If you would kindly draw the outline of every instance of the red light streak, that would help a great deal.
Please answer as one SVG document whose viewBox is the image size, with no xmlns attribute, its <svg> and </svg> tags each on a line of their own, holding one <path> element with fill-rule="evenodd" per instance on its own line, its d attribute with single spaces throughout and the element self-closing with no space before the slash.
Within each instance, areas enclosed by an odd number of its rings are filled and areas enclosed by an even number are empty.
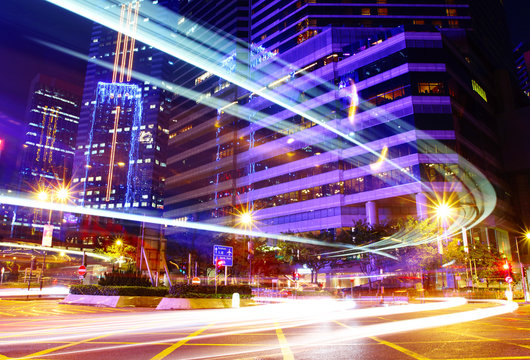
<svg viewBox="0 0 530 360">
<path fill-rule="evenodd" d="M 127 51 L 129 36 L 125 35 L 123 46 L 123 54 L 121 60 L 120 75 L 119 82 L 123 82 L 125 71 L 125 64 L 127 55 Z M 129 4 L 128 7 L 127 16 L 126 29 L 128 30 L 130 26 L 130 20 L 131 16 L 132 4 Z"/>
<path fill-rule="evenodd" d="M 116 45 L 115 57 L 114 62 L 114 66 L 112 80 L 113 83 L 116 82 L 117 72 L 121 47 L 122 32 L 118 32 L 118 35 Z M 120 29 L 122 28 L 123 24 L 123 20 L 125 9 L 125 5 L 121 5 L 120 25 Z"/>
<path fill-rule="evenodd" d="M 129 54 L 129 58 L 127 76 L 127 81 L 131 80 L 132 67 L 134 55 L 134 52 L 135 38 L 131 36 L 131 40 Z M 136 3 L 135 14 L 133 22 L 133 36 L 136 32 L 139 7 L 140 6 L 138 0 Z"/>
</svg>

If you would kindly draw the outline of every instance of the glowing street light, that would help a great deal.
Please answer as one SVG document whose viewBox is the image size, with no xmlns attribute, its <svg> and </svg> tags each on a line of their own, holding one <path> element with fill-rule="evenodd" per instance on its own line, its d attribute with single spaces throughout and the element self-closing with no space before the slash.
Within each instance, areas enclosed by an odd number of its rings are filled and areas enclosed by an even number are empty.
<svg viewBox="0 0 530 360">
<path fill-rule="evenodd" d="M 46 201 L 48 198 L 48 192 L 44 190 L 42 190 L 38 192 L 37 195 L 38 200 L 42 201 Z"/>
<path fill-rule="evenodd" d="M 246 210 L 248 211 L 241 212 L 239 215 L 239 220 L 240 224 L 242 224 L 244 228 L 248 229 L 250 228 L 251 229 L 253 224 L 253 220 L 252 211 Z M 249 285 L 252 281 L 252 263 L 253 251 L 253 247 L 251 239 L 248 239 L 248 244 L 247 242 L 248 247 L 249 273 Z"/>
<path fill-rule="evenodd" d="M 451 206 L 446 203 L 440 203 L 435 207 L 436 215 L 438 218 L 444 221 L 445 221 L 450 217 L 452 213 L 452 209 Z"/>
<path fill-rule="evenodd" d="M 450 205 L 445 202 L 441 202 L 434 207 L 436 216 L 440 221 L 442 225 L 443 232 L 443 236 L 446 243 L 447 243 L 447 221 L 450 216 L 451 218 L 452 209 Z M 438 251 L 440 255 L 440 263 L 443 264 L 443 248 L 442 239 L 438 236 Z M 442 291 L 445 283 L 445 278 L 447 277 L 447 273 L 445 272 L 442 278 Z"/>
<path fill-rule="evenodd" d="M 119 246 L 121 246 L 123 243 L 121 239 L 117 239 L 116 241 L 116 245 Z"/>
<path fill-rule="evenodd" d="M 240 215 L 240 220 L 243 225 L 245 225 L 245 227 L 251 227 L 253 222 L 252 213 L 250 212 L 245 212 Z"/>
<path fill-rule="evenodd" d="M 58 189 L 56 194 L 56 198 L 61 201 L 66 201 L 70 198 L 69 189 L 66 187 L 62 187 Z"/>
</svg>

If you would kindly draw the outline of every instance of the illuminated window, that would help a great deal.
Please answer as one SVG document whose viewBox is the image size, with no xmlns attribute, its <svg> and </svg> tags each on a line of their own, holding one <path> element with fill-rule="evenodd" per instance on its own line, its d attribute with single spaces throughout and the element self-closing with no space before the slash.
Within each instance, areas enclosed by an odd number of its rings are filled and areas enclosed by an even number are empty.
<svg viewBox="0 0 530 360">
<path fill-rule="evenodd" d="M 369 16 L 371 15 L 370 10 L 370 8 L 362 8 L 361 11 L 361 15 L 365 16 Z"/>
<path fill-rule="evenodd" d="M 455 9 L 448 9 L 450 8 L 446 9 L 446 12 L 447 16 L 457 16 L 457 10 Z"/>
<path fill-rule="evenodd" d="M 387 16 L 388 14 L 388 9 L 386 8 L 378 8 L 378 15 L 383 16 Z"/>
<path fill-rule="evenodd" d="M 433 83 L 418 83 L 418 91 L 420 95 L 440 95 L 444 94 L 444 84 L 440 82 L 437 82 Z"/>
<path fill-rule="evenodd" d="M 195 79 L 195 85 L 197 85 L 201 83 L 206 80 L 212 76 L 213 76 L 213 74 L 209 72 L 207 72 L 203 74 L 202 75 Z"/>
</svg>

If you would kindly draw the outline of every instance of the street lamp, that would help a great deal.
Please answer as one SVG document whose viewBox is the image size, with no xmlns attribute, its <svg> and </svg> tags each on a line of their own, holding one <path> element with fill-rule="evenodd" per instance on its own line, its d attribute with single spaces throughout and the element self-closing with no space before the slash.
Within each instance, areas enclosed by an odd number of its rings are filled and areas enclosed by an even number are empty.
<svg viewBox="0 0 530 360">
<path fill-rule="evenodd" d="M 240 222 L 246 230 L 251 229 L 252 227 L 253 221 L 252 212 L 250 211 L 245 211 L 240 214 Z M 252 243 L 250 239 L 248 239 L 248 243 L 247 244 L 248 248 L 249 272 L 249 286 L 252 281 L 252 262 L 253 252 Z"/>
<path fill-rule="evenodd" d="M 435 206 L 435 212 L 436 216 L 442 224 L 444 240 L 447 242 L 447 221 L 450 216 L 451 218 L 452 209 L 450 205 L 445 202 L 441 202 Z M 440 263 L 442 266 L 443 258 L 443 248 L 442 239 L 438 236 L 438 251 L 440 255 Z M 442 278 L 442 292 L 445 284 L 445 279 Z M 445 271 L 444 273 L 444 277 L 448 277 Z"/>
<path fill-rule="evenodd" d="M 519 249 L 518 244 L 518 239 L 516 236 L 516 248 L 518 256 L 518 260 L 520 267 L 521 274 L 521 278 L 523 285 L 523 290 L 525 302 L 526 302 L 530 301 L 530 295 L 528 292 L 524 269 L 523 265 L 521 261 Z M 530 231 L 529 231 L 525 233 L 524 237 L 522 237 L 523 239 L 530 240 Z"/>
<path fill-rule="evenodd" d="M 42 190 L 38 192 L 37 195 L 38 200 L 42 201 L 46 201 L 48 197 L 48 192 L 44 190 Z"/>
</svg>

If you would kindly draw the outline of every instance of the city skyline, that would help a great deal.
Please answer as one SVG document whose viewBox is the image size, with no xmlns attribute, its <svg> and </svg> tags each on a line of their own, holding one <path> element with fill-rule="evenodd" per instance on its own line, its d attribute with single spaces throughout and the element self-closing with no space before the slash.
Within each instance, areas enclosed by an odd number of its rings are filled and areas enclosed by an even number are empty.
<svg viewBox="0 0 530 360">
<path fill-rule="evenodd" d="M 530 313 L 530 132 L 529 68 L 530 3 L 511 0 L 0 0 L 0 227 L 0 321 L 6 333 L 0 346 L 0 360 L 29 358 L 226 359 L 358 359 L 485 360 L 527 358 L 529 336 L 524 323 Z"/>
</svg>

